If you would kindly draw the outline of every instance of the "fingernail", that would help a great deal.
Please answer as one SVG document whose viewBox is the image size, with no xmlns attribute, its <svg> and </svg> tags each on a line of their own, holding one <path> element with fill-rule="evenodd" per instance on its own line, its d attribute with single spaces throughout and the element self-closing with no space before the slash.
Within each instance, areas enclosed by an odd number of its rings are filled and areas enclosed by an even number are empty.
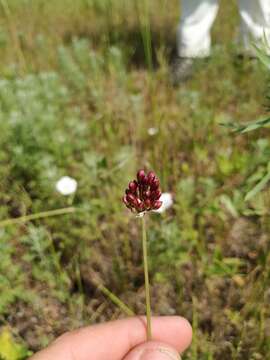
<svg viewBox="0 0 270 360">
<path fill-rule="evenodd" d="M 181 360 L 180 356 L 174 351 L 171 350 L 166 348 L 163 348 L 159 347 L 161 348 L 156 348 L 150 349 L 152 348 L 146 349 L 145 349 L 141 355 L 140 354 L 139 360 Z"/>
</svg>

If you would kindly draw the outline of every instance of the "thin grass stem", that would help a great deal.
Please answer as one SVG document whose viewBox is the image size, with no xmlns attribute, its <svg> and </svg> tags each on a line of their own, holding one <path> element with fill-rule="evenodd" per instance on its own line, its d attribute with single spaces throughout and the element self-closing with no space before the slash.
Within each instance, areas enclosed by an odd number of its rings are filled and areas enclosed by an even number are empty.
<svg viewBox="0 0 270 360">
<path fill-rule="evenodd" d="M 143 0 L 143 3 L 137 2 L 135 4 L 137 10 L 140 26 L 140 30 L 142 38 L 143 45 L 145 58 L 147 67 L 150 72 L 151 73 L 153 69 L 153 56 L 152 41 L 151 26 L 150 22 L 149 1 L 147 0 Z"/>
<path fill-rule="evenodd" d="M 128 306 L 113 293 L 107 288 L 101 284 L 98 284 L 98 289 L 105 295 L 116 305 L 128 316 L 134 316 L 135 314 Z"/>
<path fill-rule="evenodd" d="M 0 4 L 2 8 L 7 21 L 11 37 L 16 50 L 19 62 L 22 67 L 22 68 L 24 72 L 26 68 L 26 62 L 23 51 L 21 47 L 20 41 L 18 35 L 18 34 L 15 23 L 13 21 L 11 11 L 7 0 L 0 0 Z"/>
<path fill-rule="evenodd" d="M 67 207 L 65 208 L 58 209 L 54 210 L 51 210 L 23 216 L 16 218 L 12 218 L 1 221 L 0 222 L 0 228 L 3 227 L 20 223 L 28 222 L 29 221 L 38 219 L 43 218 L 57 216 L 66 214 L 73 213 L 76 211 L 76 207 Z"/>
</svg>

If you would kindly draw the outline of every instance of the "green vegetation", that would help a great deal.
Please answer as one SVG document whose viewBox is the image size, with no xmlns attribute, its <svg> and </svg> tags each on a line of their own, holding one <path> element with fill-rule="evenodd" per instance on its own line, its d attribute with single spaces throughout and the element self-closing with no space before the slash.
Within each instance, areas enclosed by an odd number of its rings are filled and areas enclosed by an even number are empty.
<svg viewBox="0 0 270 360">
<path fill-rule="evenodd" d="M 4 328 L 1 333 L 0 336 L 0 359 L 4 359 L 16 360 L 23 359 L 32 353 L 28 352 L 24 346 L 16 343 L 12 337 L 9 330 L 6 328 Z"/>
<path fill-rule="evenodd" d="M 194 324 L 194 342 L 184 358 L 193 360 L 266 359 L 270 357 L 270 232 L 268 179 L 254 196 L 247 196 L 269 173 L 270 140 L 267 127 L 242 134 L 232 132 L 220 124 L 243 124 L 254 120 L 267 118 L 267 88 L 269 71 L 256 60 L 238 59 L 236 46 L 231 42 L 237 32 L 238 17 L 235 2 L 223 1 L 213 33 L 213 57 L 197 66 L 194 78 L 175 89 L 169 82 L 169 59 L 175 44 L 175 34 L 178 18 L 178 0 L 144 0 L 139 7 L 136 0 L 34 0 L 0 0 L 0 221 L 12 218 L 71 206 L 70 201 L 55 191 L 55 183 L 62 175 L 70 175 L 78 181 L 78 190 L 71 205 L 79 209 L 73 213 L 6 226 L 0 225 L 0 326 L 13 333 L 14 355 L 6 360 L 19 359 L 26 356 L 25 348 L 35 352 L 61 333 L 72 328 L 124 316 L 122 310 L 110 301 L 110 290 L 136 313 L 145 313 L 143 270 L 141 260 L 140 225 L 126 210 L 121 201 L 122 192 L 139 167 L 154 169 L 161 179 L 162 190 L 174 193 L 174 208 L 164 214 L 152 214 L 148 225 L 151 288 L 154 314 L 182 314 Z M 149 135 L 148 128 L 156 128 L 157 134 Z"/>
</svg>

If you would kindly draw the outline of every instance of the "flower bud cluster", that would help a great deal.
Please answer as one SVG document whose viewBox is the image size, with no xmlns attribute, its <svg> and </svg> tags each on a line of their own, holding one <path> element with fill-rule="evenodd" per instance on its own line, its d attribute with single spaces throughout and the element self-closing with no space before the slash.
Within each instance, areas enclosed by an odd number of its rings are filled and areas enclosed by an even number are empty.
<svg viewBox="0 0 270 360">
<path fill-rule="evenodd" d="M 153 171 L 150 171 L 147 175 L 143 170 L 139 170 L 137 174 L 137 179 L 130 182 L 125 192 L 123 199 L 124 204 L 132 211 L 138 213 L 159 209 L 163 202 L 159 200 L 161 196 L 160 184 L 159 180 Z"/>
</svg>

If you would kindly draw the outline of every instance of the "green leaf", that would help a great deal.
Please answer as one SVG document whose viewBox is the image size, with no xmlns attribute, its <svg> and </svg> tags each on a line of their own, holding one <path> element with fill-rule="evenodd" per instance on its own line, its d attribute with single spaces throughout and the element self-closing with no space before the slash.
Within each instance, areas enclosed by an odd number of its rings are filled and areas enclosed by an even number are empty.
<svg viewBox="0 0 270 360">
<path fill-rule="evenodd" d="M 231 215 L 235 218 L 239 216 L 238 212 L 233 203 L 231 199 L 228 195 L 224 194 L 220 196 L 220 200 L 223 205 L 224 205 Z"/>
<path fill-rule="evenodd" d="M 257 56 L 263 65 L 267 67 L 267 69 L 270 69 L 270 57 L 267 53 L 266 49 L 265 48 L 266 46 L 262 48 L 254 44 L 255 51 Z"/>
<path fill-rule="evenodd" d="M 230 129 L 234 132 L 239 133 L 244 133 L 256 130 L 257 129 L 270 125 L 270 116 L 269 118 L 257 120 L 255 122 L 251 122 L 245 125 L 241 125 L 230 122 L 231 123 L 222 123 L 219 125 L 221 125 Z"/>
<path fill-rule="evenodd" d="M 257 194 L 264 189 L 264 188 L 267 184 L 270 179 L 270 171 L 259 181 L 260 182 L 248 192 L 245 197 L 245 201 L 247 201 L 254 197 Z"/>
</svg>

